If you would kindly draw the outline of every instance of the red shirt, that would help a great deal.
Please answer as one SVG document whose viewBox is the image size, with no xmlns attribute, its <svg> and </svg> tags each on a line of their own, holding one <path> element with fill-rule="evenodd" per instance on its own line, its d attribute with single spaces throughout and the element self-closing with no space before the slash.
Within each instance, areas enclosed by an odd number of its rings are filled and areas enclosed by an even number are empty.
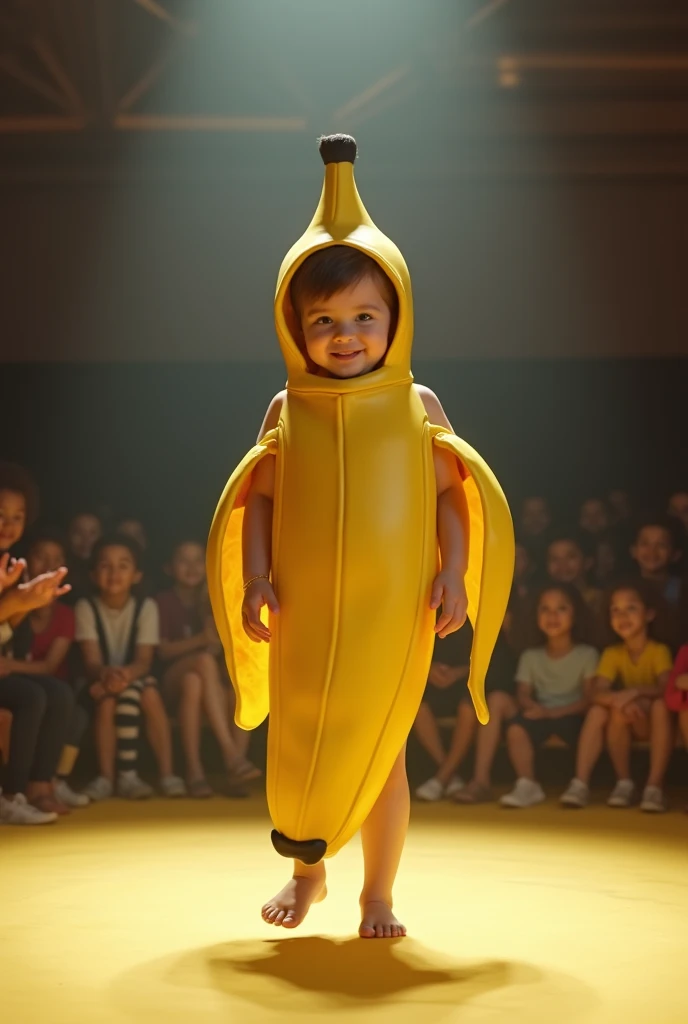
<svg viewBox="0 0 688 1024">
<path fill-rule="evenodd" d="M 665 699 L 668 707 L 672 710 L 676 712 L 682 711 L 688 709 L 688 691 L 678 689 L 676 685 L 676 680 L 680 676 L 688 673 L 688 645 L 684 645 L 679 651 L 671 674 L 668 681 L 665 693 Z"/>
<path fill-rule="evenodd" d="M 32 627 L 32 638 L 30 650 L 27 660 L 36 662 L 45 660 L 54 641 L 59 638 L 65 638 L 72 642 L 75 636 L 75 617 L 72 609 L 58 601 L 53 604 L 51 618 L 46 628 L 40 633 L 34 632 Z M 69 681 L 68 659 L 67 656 L 55 670 L 52 675 L 65 681 Z"/>
<path fill-rule="evenodd" d="M 155 598 L 159 609 L 160 631 L 160 639 L 164 641 L 173 642 L 199 634 L 203 628 L 199 607 L 188 607 L 183 604 L 173 589 L 160 592 Z"/>
</svg>

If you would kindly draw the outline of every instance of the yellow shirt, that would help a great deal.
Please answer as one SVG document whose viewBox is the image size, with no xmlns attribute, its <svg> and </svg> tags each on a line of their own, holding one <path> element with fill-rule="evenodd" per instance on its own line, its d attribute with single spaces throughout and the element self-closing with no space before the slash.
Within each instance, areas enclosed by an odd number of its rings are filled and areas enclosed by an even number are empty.
<svg viewBox="0 0 688 1024">
<path fill-rule="evenodd" d="M 627 688 L 655 687 L 660 675 L 671 670 L 673 666 L 673 660 L 669 648 L 665 645 L 649 640 L 638 661 L 634 662 L 624 644 L 620 644 L 609 647 L 603 651 L 597 670 L 597 675 L 614 683 L 618 681 L 623 686 Z"/>
</svg>

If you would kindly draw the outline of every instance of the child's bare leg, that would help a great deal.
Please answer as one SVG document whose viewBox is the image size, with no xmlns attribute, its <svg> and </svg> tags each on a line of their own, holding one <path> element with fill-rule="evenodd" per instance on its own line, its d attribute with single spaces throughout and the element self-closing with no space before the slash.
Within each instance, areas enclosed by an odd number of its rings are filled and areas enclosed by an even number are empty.
<svg viewBox="0 0 688 1024">
<path fill-rule="evenodd" d="M 187 777 L 190 783 L 205 777 L 200 757 L 200 721 L 202 680 L 198 672 L 191 670 L 184 672 L 180 683 L 181 695 L 179 707 L 179 723 Z"/>
<path fill-rule="evenodd" d="M 97 704 L 95 714 L 95 736 L 99 770 L 101 776 L 113 781 L 116 751 L 116 739 L 115 720 L 116 700 L 111 697 L 106 697 Z"/>
<path fill-rule="evenodd" d="M 674 735 L 670 713 L 663 699 L 659 698 L 653 701 L 650 710 L 650 773 L 647 781 L 647 785 L 661 788 L 671 755 L 674 741 Z"/>
<path fill-rule="evenodd" d="M 417 713 L 413 728 L 420 743 L 438 767 L 442 765 L 446 755 L 435 716 L 427 702 L 422 702 Z"/>
<path fill-rule="evenodd" d="M 622 711 L 612 708 L 607 734 L 609 754 L 618 780 L 630 780 L 631 727 Z"/>
<path fill-rule="evenodd" d="M 473 778 L 466 789 L 480 789 L 489 790 L 491 783 L 491 770 L 498 747 L 502 732 L 503 723 L 516 715 L 518 711 L 517 705 L 512 696 L 502 691 L 496 691 L 488 696 L 487 700 L 490 717 L 489 722 L 478 730 L 474 773 Z"/>
<path fill-rule="evenodd" d="M 359 929 L 359 936 L 366 938 L 398 937 L 406 934 L 406 927 L 398 921 L 392 910 L 393 903 L 392 890 L 406 836 L 410 812 L 410 797 L 405 761 L 406 747 L 405 743 L 378 798 L 361 829 L 364 864 L 364 881 L 360 899 L 362 922 Z"/>
<path fill-rule="evenodd" d="M 312 904 L 322 901 L 327 896 L 326 879 L 326 871 L 324 861 L 311 866 L 294 859 L 294 872 L 292 878 L 277 895 L 270 900 L 262 907 L 261 915 L 266 923 L 292 928 L 297 927 L 303 920 Z"/>
<path fill-rule="evenodd" d="M 141 707 L 146 720 L 146 728 L 147 736 L 157 760 L 161 779 L 172 775 L 172 748 L 170 726 L 162 699 L 156 686 L 148 685 L 143 688 L 141 696 Z"/>
<path fill-rule="evenodd" d="M 445 786 L 447 785 L 457 769 L 464 759 L 475 737 L 478 723 L 473 707 L 470 703 L 460 702 L 458 709 L 450 747 L 445 759 L 436 774 L 436 778 Z"/>
<path fill-rule="evenodd" d="M 222 686 L 220 669 L 216 659 L 208 651 L 198 656 L 197 665 L 203 682 L 202 695 L 203 707 L 211 729 L 217 740 L 225 765 L 229 769 L 237 762 L 242 755 L 235 742 L 229 724 L 225 692 Z"/>
<path fill-rule="evenodd" d="M 580 735 L 576 759 L 576 778 L 588 785 L 594 768 L 603 750 L 605 732 L 609 718 L 609 712 L 607 708 L 595 705 L 587 713 Z"/>
<path fill-rule="evenodd" d="M 535 754 L 533 744 L 526 730 L 520 725 L 515 725 L 508 728 L 507 733 L 507 746 L 509 756 L 518 778 L 525 778 L 535 782 Z"/>
</svg>

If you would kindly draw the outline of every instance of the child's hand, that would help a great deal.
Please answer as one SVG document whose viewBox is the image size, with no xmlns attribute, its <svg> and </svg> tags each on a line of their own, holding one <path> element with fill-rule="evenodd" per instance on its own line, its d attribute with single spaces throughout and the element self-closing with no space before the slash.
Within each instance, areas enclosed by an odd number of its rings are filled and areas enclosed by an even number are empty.
<svg viewBox="0 0 688 1024">
<path fill-rule="evenodd" d="M 641 723 L 645 721 L 647 717 L 641 705 L 637 701 L 633 701 L 626 704 L 623 709 L 624 718 L 628 724 Z"/>
<path fill-rule="evenodd" d="M 102 682 L 99 681 L 92 684 L 89 688 L 89 692 L 92 697 L 96 700 L 100 700 L 107 695 L 107 691 L 104 686 Z"/>
<path fill-rule="evenodd" d="M 523 717 L 529 720 L 540 720 L 548 718 L 549 716 L 547 709 L 537 704 L 523 712 Z"/>
<path fill-rule="evenodd" d="M 613 694 L 611 702 L 612 706 L 620 710 L 625 708 L 638 698 L 638 691 L 634 689 L 628 689 Z"/>
<path fill-rule="evenodd" d="M 273 614 L 279 614 L 279 607 L 274 590 L 269 580 L 259 579 L 252 582 L 245 592 L 242 608 L 242 616 L 244 629 L 248 636 L 256 642 L 264 641 L 269 643 L 271 636 L 270 629 L 261 621 L 260 612 L 265 604 Z"/>
<path fill-rule="evenodd" d="M 465 623 L 467 611 L 467 596 L 464 582 L 459 573 L 447 570 L 443 570 L 435 578 L 432 588 L 430 607 L 435 610 L 442 604 L 442 613 L 435 626 L 435 632 L 441 639 L 459 629 Z"/>
<path fill-rule="evenodd" d="M 432 661 L 428 675 L 428 682 L 439 688 L 444 688 L 448 685 L 447 678 L 449 670 L 449 666 L 440 662 Z"/>
<path fill-rule="evenodd" d="M 111 666 L 105 669 L 102 678 L 102 682 L 107 692 L 116 695 L 124 691 L 129 684 L 129 679 L 123 668 Z"/>
<path fill-rule="evenodd" d="M 4 590 L 14 586 L 21 578 L 23 572 L 26 567 L 26 561 L 23 559 L 10 559 L 9 553 L 5 553 L 0 559 L 0 594 Z"/>
<path fill-rule="evenodd" d="M 48 605 L 71 590 L 71 586 L 67 584 L 62 585 L 68 570 L 65 566 L 53 572 L 49 572 L 38 576 L 24 584 L 19 584 L 15 592 L 20 599 L 24 611 L 28 612 Z"/>
</svg>

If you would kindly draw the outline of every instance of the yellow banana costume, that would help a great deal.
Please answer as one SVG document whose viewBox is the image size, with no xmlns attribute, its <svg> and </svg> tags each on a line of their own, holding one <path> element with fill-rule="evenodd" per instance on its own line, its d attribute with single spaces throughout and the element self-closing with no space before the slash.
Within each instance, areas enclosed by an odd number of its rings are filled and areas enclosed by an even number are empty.
<svg viewBox="0 0 688 1024">
<path fill-rule="evenodd" d="M 287 392 L 277 429 L 268 432 L 235 469 L 222 495 L 211 527 L 207 555 L 209 594 L 236 696 L 235 723 L 250 731 L 269 714 L 267 788 L 273 844 L 279 853 L 311 864 L 337 853 L 361 826 L 373 806 L 410 731 L 423 694 L 433 650 L 435 614 L 429 607 L 432 582 L 439 568 L 433 444 L 449 450 L 458 458 L 471 521 L 464 523 L 469 552 L 467 577 L 468 614 L 474 628 L 469 687 L 479 721 L 488 721 L 483 681 L 504 616 L 513 574 L 514 549 L 513 528 L 506 499 L 491 470 L 467 443 L 429 422 L 410 371 L 413 319 L 410 278 L 402 253 L 375 227 L 362 203 L 354 181 L 355 142 L 346 136 L 335 136 L 320 143 L 326 174 L 321 199 L 310 226 L 288 253 L 279 272 L 275 303 L 276 330 L 288 371 Z M 347 380 L 311 374 L 296 341 L 288 286 L 296 270 L 316 249 L 343 244 L 357 247 L 378 262 L 398 290 L 398 325 L 381 367 Z M 244 502 L 254 468 L 262 458 L 276 457 L 272 578 L 281 613 L 270 618 L 270 646 L 250 641 L 242 628 L 241 534 Z"/>
</svg>

